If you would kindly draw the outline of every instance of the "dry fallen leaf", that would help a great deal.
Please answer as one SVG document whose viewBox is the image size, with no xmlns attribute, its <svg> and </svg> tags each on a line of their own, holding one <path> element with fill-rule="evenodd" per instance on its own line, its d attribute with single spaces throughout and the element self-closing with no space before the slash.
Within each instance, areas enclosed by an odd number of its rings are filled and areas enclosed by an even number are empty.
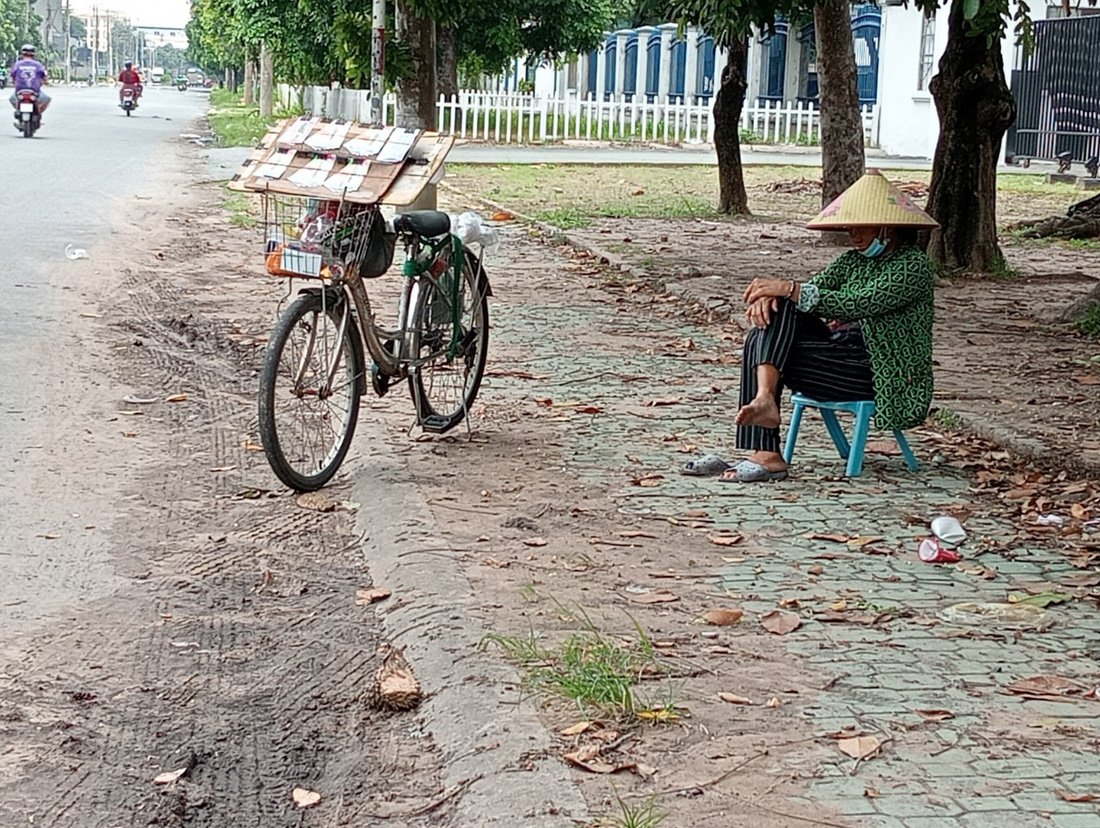
<svg viewBox="0 0 1100 828">
<path fill-rule="evenodd" d="M 1083 385 L 1100 385 L 1100 377 L 1092 375 L 1079 375 L 1072 377 L 1076 382 Z"/>
<path fill-rule="evenodd" d="M 652 592 L 630 596 L 630 600 L 637 603 L 647 604 L 676 602 L 680 600 L 679 596 L 667 590 L 657 590 Z"/>
<path fill-rule="evenodd" d="M 515 215 L 510 212 L 503 210 L 495 212 L 491 215 L 491 221 L 510 221 L 515 219 Z"/>
<path fill-rule="evenodd" d="M 914 711 L 927 721 L 941 721 L 954 718 L 954 714 L 950 711 L 942 709 L 918 709 Z"/>
<path fill-rule="evenodd" d="M 1055 796 L 1063 801 L 1077 803 L 1086 803 L 1100 800 L 1100 795 L 1094 794 L 1075 794 L 1059 789 L 1054 789 Z"/>
<path fill-rule="evenodd" d="M 656 407 L 678 405 L 681 401 L 681 397 L 668 397 L 666 398 L 660 398 L 649 400 L 644 404 L 648 407 Z"/>
<path fill-rule="evenodd" d="M 297 807 L 304 809 L 311 807 L 317 804 L 321 801 L 321 794 L 304 788 L 294 788 L 292 795 L 293 800 Z"/>
<path fill-rule="evenodd" d="M 880 740 L 874 736 L 865 735 L 856 737 L 838 739 L 837 745 L 840 751 L 853 759 L 861 760 L 872 756 L 878 752 L 881 746 Z"/>
<path fill-rule="evenodd" d="M 765 629 L 774 634 L 780 635 L 784 635 L 794 631 L 801 626 L 801 620 L 797 614 L 776 610 L 772 610 L 761 616 L 761 624 Z"/>
<path fill-rule="evenodd" d="M 602 413 L 604 409 L 601 406 L 589 405 L 576 408 L 574 413 L 594 415 Z"/>
<path fill-rule="evenodd" d="M 847 542 L 848 546 L 852 548 L 861 548 L 870 544 L 883 540 L 883 537 L 879 536 L 858 536 L 848 539 Z"/>
<path fill-rule="evenodd" d="M 531 537 L 521 541 L 522 544 L 531 547 L 543 547 L 547 545 L 548 541 L 541 537 Z"/>
<path fill-rule="evenodd" d="M 562 730 L 560 734 L 567 736 L 579 735 L 590 729 L 593 724 L 589 721 L 580 721 L 573 725 Z"/>
<path fill-rule="evenodd" d="M 619 537 L 628 538 L 644 538 L 655 539 L 658 537 L 651 533 L 639 530 L 624 530 L 616 533 Z"/>
<path fill-rule="evenodd" d="M 153 780 L 155 784 L 169 784 L 178 780 L 187 773 L 187 768 L 183 767 L 172 771 L 162 773 L 156 776 Z"/>
<path fill-rule="evenodd" d="M 565 754 L 564 758 L 571 763 L 581 768 L 597 774 L 609 774 L 618 769 L 615 765 L 610 764 L 599 758 L 601 746 L 597 744 L 588 744 L 570 753 Z"/>
<path fill-rule="evenodd" d="M 368 605 L 385 599 L 391 596 L 392 592 L 390 590 L 379 588 L 359 588 L 356 593 L 356 605 Z"/>
<path fill-rule="evenodd" d="M 1089 688 L 1078 682 L 1056 676 L 1035 676 L 1015 681 L 1005 687 L 1008 691 L 1028 698 L 1043 699 L 1064 700 L 1066 696 L 1083 695 L 1089 693 Z"/>
<path fill-rule="evenodd" d="M 719 699 L 727 703 L 743 705 L 751 705 L 756 704 L 751 699 L 731 693 L 725 692 L 719 692 L 717 695 Z"/>
<path fill-rule="evenodd" d="M 807 572 L 811 575 L 819 575 L 823 574 L 824 568 L 820 565 L 815 565 L 808 568 Z"/>
<path fill-rule="evenodd" d="M 740 609 L 716 609 L 704 613 L 701 617 L 708 625 L 719 626 L 729 626 L 737 623 L 743 618 L 743 611 Z"/>
<path fill-rule="evenodd" d="M 1078 520 L 1083 521 L 1088 519 L 1089 515 L 1088 509 L 1080 503 L 1075 503 L 1071 505 L 1070 510 L 1073 517 Z"/>
<path fill-rule="evenodd" d="M 737 545 L 743 541 L 743 536 L 739 535 L 710 535 L 707 539 L 713 544 L 727 547 Z"/>
<path fill-rule="evenodd" d="M 777 697 L 773 697 L 766 702 L 766 707 L 774 709 L 780 707 L 782 704 L 781 700 Z"/>
<path fill-rule="evenodd" d="M 185 401 L 188 399 L 188 395 L 185 393 L 181 393 L 179 394 L 175 394 L 167 397 L 165 401 L 172 403 Z"/>
<path fill-rule="evenodd" d="M 837 533 L 826 534 L 824 533 L 807 533 L 804 537 L 815 540 L 827 540 L 839 543 L 847 543 L 850 536 Z"/>
</svg>

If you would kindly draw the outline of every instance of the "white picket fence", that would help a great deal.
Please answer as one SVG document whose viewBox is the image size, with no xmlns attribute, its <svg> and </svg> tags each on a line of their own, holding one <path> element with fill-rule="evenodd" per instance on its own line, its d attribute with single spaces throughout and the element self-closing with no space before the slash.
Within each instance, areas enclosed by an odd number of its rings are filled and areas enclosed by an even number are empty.
<svg viewBox="0 0 1100 828">
<path fill-rule="evenodd" d="M 601 102 L 592 96 L 582 100 L 574 96 L 560 98 L 517 93 L 465 90 L 448 99 L 441 95 L 437 104 L 439 130 L 467 140 L 512 144 L 533 144 L 575 140 L 630 142 L 671 145 L 713 144 L 714 121 L 711 101 L 688 103 L 678 98 L 661 102 L 645 102 L 626 96 L 613 96 Z M 742 141 L 768 144 L 809 145 L 820 144 L 820 111 L 810 102 L 766 102 L 762 105 L 745 104 L 740 121 Z M 294 88 L 284 85 L 279 88 L 279 102 L 288 110 L 300 108 L 315 115 L 370 122 L 370 92 L 363 90 L 317 87 Z M 862 116 L 866 146 L 878 146 L 879 105 L 863 107 Z M 393 124 L 396 108 L 396 98 L 391 92 L 384 97 L 385 124 Z"/>
</svg>

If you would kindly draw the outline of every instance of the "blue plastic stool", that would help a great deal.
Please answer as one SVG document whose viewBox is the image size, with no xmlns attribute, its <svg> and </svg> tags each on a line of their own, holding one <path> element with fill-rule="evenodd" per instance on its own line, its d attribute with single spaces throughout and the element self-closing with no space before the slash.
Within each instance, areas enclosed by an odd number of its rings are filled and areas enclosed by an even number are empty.
<svg viewBox="0 0 1100 828">
<path fill-rule="evenodd" d="M 791 398 L 793 409 L 783 455 L 785 462 L 791 462 L 804 408 L 811 407 L 819 410 L 829 433 L 841 457 L 847 459 L 847 477 L 858 477 L 862 470 L 864 453 L 872 419 L 875 412 L 875 404 L 873 400 L 837 402 L 824 402 L 815 400 L 795 392 Z M 903 433 L 895 430 L 893 434 L 911 471 L 918 470 L 918 463 Z M 846 411 L 855 414 L 855 424 L 850 445 L 835 413 L 837 411 Z"/>
</svg>

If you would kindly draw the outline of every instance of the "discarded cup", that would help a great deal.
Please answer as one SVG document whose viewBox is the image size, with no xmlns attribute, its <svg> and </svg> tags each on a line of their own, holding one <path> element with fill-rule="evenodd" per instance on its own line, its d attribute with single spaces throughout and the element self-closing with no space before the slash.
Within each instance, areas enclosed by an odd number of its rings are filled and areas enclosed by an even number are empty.
<svg viewBox="0 0 1100 828">
<path fill-rule="evenodd" d="M 965 542 L 967 536 L 965 531 L 957 519 L 950 516 L 941 516 L 934 519 L 931 523 L 932 534 L 945 545 L 954 548 Z"/>
<path fill-rule="evenodd" d="M 87 249 L 75 247 L 72 243 L 66 246 L 64 253 L 68 260 L 88 259 Z"/>
<path fill-rule="evenodd" d="M 954 550 L 944 547 L 936 537 L 929 537 L 922 540 L 918 548 L 918 557 L 925 563 L 955 563 L 961 561 L 961 556 Z"/>
</svg>

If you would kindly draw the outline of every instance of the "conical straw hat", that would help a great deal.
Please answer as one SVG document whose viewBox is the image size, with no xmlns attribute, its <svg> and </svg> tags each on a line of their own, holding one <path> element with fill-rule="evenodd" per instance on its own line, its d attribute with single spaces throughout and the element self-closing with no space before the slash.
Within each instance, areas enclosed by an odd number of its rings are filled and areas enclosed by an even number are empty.
<svg viewBox="0 0 1100 828">
<path fill-rule="evenodd" d="M 835 199 L 807 224 L 807 229 L 820 230 L 832 230 L 855 227 L 880 227 L 884 226 L 905 227 L 938 227 L 938 223 L 913 202 L 911 198 L 894 186 L 877 170 L 870 170 Z"/>
</svg>

